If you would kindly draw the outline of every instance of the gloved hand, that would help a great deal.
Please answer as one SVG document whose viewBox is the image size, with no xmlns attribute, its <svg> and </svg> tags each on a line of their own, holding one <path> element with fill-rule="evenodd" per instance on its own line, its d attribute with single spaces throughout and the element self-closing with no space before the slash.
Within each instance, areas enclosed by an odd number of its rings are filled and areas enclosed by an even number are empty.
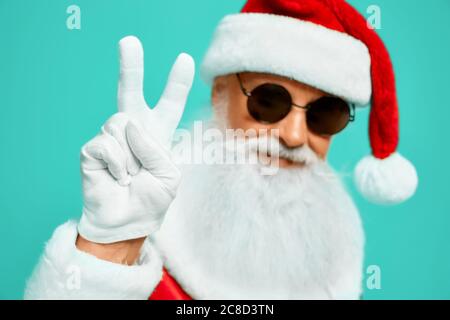
<svg viewBox="0 0 450 320">
<path fill-rule="evenodd" d="M 194 61 L 188 54 L 180 54 L 171 70 L 165 90 L 157 105 L 151 109 L 146 104 L 143 93 L 143 50 L 140 42 L 136 37 L 128 36 L 119 41 L 120 55 L 120 77 L 118 91 L 118 104 L 119 112 L 112 116 L 105 124 L 98 135 L 81 148 L 81 168 L 84 205 L 81 219 L 78 226 L 79 234 L 87 240 L 98 243 L 109 243 L 148 236 L 158 229 L 168 208 L 175 196 L 180 179 L 180 173 L 170 157 L 170 143 L 180 120 L 194 76 Z"/>
</svg>

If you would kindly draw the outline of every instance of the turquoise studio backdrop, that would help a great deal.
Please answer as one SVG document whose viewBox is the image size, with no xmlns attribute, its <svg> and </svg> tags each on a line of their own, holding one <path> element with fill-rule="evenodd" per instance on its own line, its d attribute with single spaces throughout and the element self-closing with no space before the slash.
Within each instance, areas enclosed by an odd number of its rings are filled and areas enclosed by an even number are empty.
<svg viewBox="0 0 450 320">
<path fill-rule="evenodd" d="M 193 1 L 131 0 L 44 0 L 38 1 L 0 0 L 0 139 L 1 143 L 0 172 L 0 299 L 21 299 L 26 281 L 54 228 L 69 219 L 79 217 L 82 206 L 79 169 L 79 151 L 81 146 L 97 133 L 103 122 L 115 112 L 118 71 L 118 39 L 133 33 L 142 40 L 145 52 L 145 92 L 149 105 L 157 101 L 165 83 L 167 74 L 177 54 L 182 51 L 190 53 L 197 62 L 197 70 L 216 24 L 225 14 L 238 12 L 245 0 L 197 0 Z M 358 111 L 356 122 L 334 139 L 329 160 L 334 167 L 345 174 L 347 183 L 360 209 L 367 238 L 365 264 L 366 281 L 373 273 L 373 266 L 378 266 L 381 273 L 381 289 L 364 285 L 364 299 L 450 299 L 450 247 L 449 150 L 450 104 L 448 95 L 450 86 L 450 0 L 419 1 L 401 0 L 351 0 L 352 4 L 367 17 L 367 7 L 374 4 L 381 8 L 381 35 L 390 51 L 396 71 L 401 117 L 401 133 L 400 152 L 413 161 L 419 173 L 419 187 L 414 199 L 401 205 L 390 207 L 372 205 L 360 197 L 352 185 L 351 172 L 357 161 L 370 150 L 367 135 L 368 109 Z M 188 127 L 192 121 L 209 115 L 209 88 L 197 74 L 181 126 Z M 81 9 L 81 30 L 68 30 L 66 9 L 73 3 Z"/>
</svg>

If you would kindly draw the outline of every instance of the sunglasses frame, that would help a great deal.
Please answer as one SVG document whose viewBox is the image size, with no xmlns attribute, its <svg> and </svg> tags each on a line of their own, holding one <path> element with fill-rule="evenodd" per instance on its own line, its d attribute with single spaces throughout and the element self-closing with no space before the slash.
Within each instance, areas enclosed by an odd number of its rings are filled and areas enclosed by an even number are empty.
<svg viewBox="0 0 450 320">
<path fill-rule="evenodd" d="M 350 122 L 354 122 L 355 120 L 355 104 L 346 102 L 349 107 L 349 119 L 346 124 L 342 129 L 335 133 L 333 134 L 336 134 L 342 131 L 347 127 Z M 239 73 L 236 73 L 241 90 L 244 95 L 251 98 L 253 90 L 260 86 L 258 86 L 251 91 L 249 91 L 244 87 L 243 82 Z M 273 83 L 273 85 L 282 87 L 284 89 L 288 92 L 291 97 L 291 108 L 294 107 L 306 110 L 307 112 L 311 107 L 311 105 L 316 101 L 314 101 L 310 103 L 305 106 L 302 106 L 292 103 L 292 96 L 288 90 L 282 86 L 278 84 Z M 287 115 L 285 117 L 277 121 L 278 122 L 285 118 Z M 271 83 L 266 83 L 269 84 Z"/>
</svg>

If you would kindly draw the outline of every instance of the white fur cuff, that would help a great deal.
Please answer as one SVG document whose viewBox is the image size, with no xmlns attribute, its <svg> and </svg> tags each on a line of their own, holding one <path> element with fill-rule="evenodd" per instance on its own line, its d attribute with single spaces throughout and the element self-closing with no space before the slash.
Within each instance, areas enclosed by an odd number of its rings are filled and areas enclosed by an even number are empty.
<svg viewBox="0 0 450 320">
<path fill-rule="evenodd" d="M 51 239 L 47 244 L 43 255 L 27 285 L 25 293 L 25 299 L 147 299 L 162 277 L 162 261 L 155 249 L 147 240 L 143 247 L 139 265 L 125 266 L 102 260 L 76 249 L 75 243 L 77 235 L 77 222 L 69 221 L 56 229 Z"/>
</svg>

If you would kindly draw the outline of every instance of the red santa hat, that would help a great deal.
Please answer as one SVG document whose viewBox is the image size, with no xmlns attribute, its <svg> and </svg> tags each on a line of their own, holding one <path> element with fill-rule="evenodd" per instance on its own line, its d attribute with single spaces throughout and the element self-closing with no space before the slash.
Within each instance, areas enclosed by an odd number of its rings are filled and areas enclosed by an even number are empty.
<svg viewBox="0 0 450 320">
<path fill-rule="evenodd" d="M 359 190 L 368 200 L 378 203 L 393 204 L 405 201 L 414 194 L 418 183 L 417 173 L 412 163 L 400 155 L 396 150 L 399 138 L 399 116 L 393 67 L 388 51 L 379 36 L 367 24 L 366 19 L 344 0 L 248 0 L 240 13 L 226 16 L 219 24 L 202 66 L 202 76 L 209 84 L 218 76 L 245 71 L 269 73 L 287 77 L 317 88 L 360 106 L 371 104 L 369 127 L 369 134 L 372 154 L 362 159 L 357 165 L 355 171 L 355 181 Z"/>
</svg>

